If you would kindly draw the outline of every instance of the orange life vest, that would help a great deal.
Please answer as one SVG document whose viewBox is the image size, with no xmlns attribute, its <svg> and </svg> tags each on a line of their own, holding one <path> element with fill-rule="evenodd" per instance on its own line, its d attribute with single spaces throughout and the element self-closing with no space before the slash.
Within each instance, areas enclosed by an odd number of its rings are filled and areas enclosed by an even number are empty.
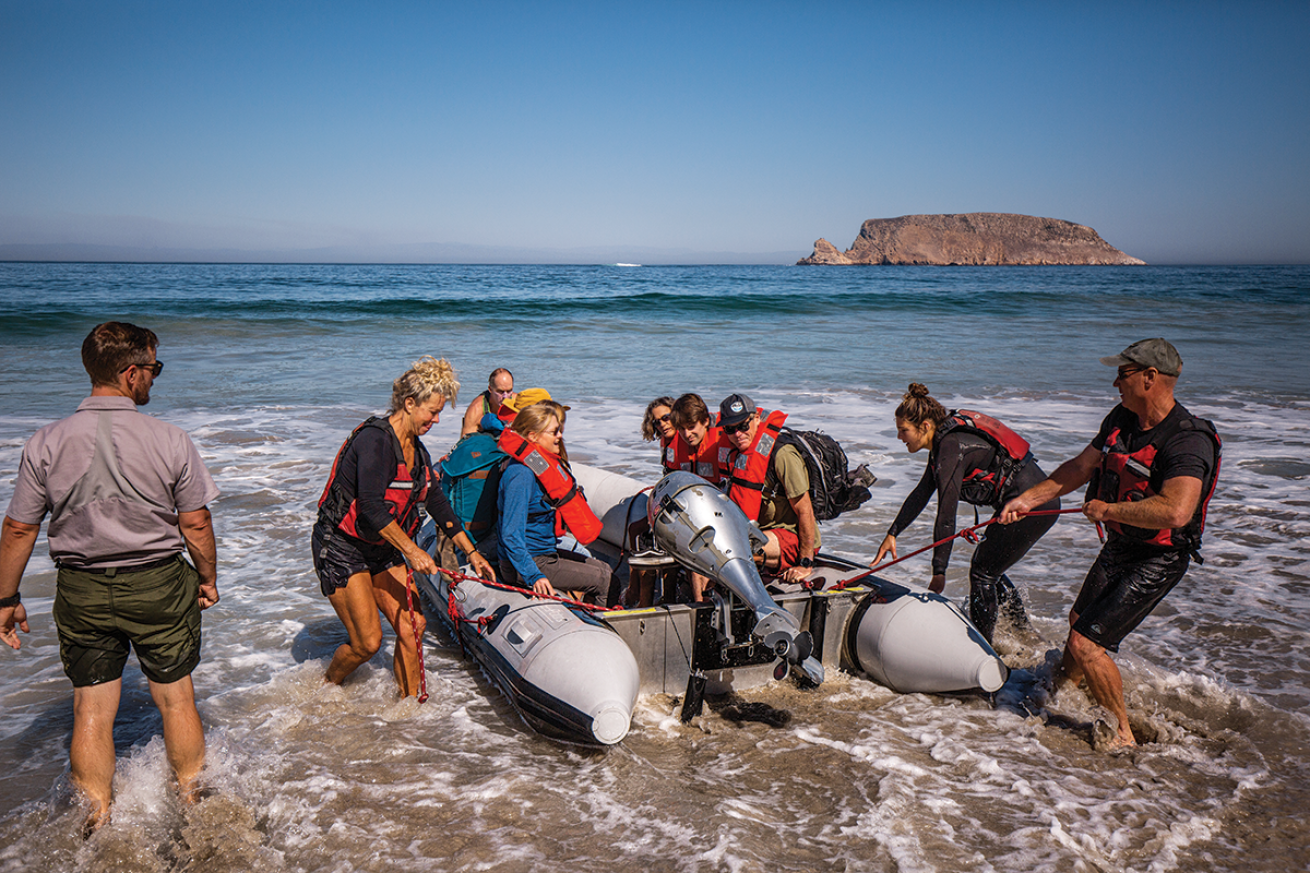
<svg viewBox="0 0 1310 873">
<path fill-rule="evenodd" d="M 584 494 L 568 470 L 567 465 L 556 455 L 529 441 L 507 427 L 498 438 L 499 449 L 529 468 L 546 494 L 546 502 L 556 510 L 556 534 L 561 534 L 565 528 L 583 545 L 593 543 L 601 533 L 603 525 L 586 502 Z"/>
<path fill-rule="evenodd" d="M 762 502 L 762 494 L 769 469 L 770 461 L 780 430 L 787 417 L 786 413 L 776 410 L 765 415 L 763 409 L 756 409 L 761 418 L 754 441 L 745 452 L 730 451 L 726 474 L 729 485 L 728 496 L 740 507 L 750 520 L 757 522 Z"/>
<path fill-rule="evenodd" d="M 720 429 L 716 427 L 709 427 L 698 448 L 694 451 L 681 434 L 677 435 L 673 441 L 672 468 L 666 464 L 666 469 L 691 472 L 717 485 L 723 481 L 722 469 L 726 466 L 727 453 L 731 448 L 727 443 Z"/>
<path fill-rule="evenodd" d="M 662 467 L 665 473 L 671 472 L 680 469 L 677 462 L 677 457 L 680 443 L 685 449 L 685 443 L 680 435 L 675 433 L 672 438 L 667 439 L 661 435 L 660 438 Z"/>
</svg>

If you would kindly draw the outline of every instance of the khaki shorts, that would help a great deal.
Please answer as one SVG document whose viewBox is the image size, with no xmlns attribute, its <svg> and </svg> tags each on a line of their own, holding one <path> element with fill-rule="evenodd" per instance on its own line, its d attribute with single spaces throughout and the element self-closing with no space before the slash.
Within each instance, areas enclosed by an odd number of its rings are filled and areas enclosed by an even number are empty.
<svg viewBox="0 0 1310 873">
<path fill-rule="evenodd" d="M 144 674 L 155 683 L 169 684 L 188 676 L 200 662 L 201 612 L 198 601 L 200 577 L 194 568 L 179 555 L 175 561 L 152 569 L 110 576 L 67 568 L 59 569 L 53 615 L 59 635 L 61 658 L 65 672 L 76 688 L 95 685 L 120 679 L 130 650 L 134 648 Z"/>
</svg>

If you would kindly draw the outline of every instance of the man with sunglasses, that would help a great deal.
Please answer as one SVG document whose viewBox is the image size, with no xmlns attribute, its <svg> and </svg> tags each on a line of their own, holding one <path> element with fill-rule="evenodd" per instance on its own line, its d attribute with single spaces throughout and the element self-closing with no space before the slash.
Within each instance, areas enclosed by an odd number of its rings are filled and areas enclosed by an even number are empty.
<svg viewBox="0 0 1310 873">
<path fill-rule="evenodd" d="M 1087 576 L 1070 613 L 1070 631 L 1062 663 L 1063 681 L 1077 684 L 1084 679 L 1093 698 L 1119 720 L 1115 736 L 1103 738 L 1106 749 L 1136 745 L 1126 710 L 1121 674 L 1108 652 L 1117 651 L 1121 640 L 1144 620 L 1184 575 L 1193 556 L 1198 560 L 1206 508 L 1218 477 L 1221 444 L 1212 424 L 1189 413 L 1173 396 L 1183 361 L 1174 346 L 1160 337 L 1135 342 L 1118 355 L 1102 358 L 1101 363 L 1119 368 L 1114 382 L 1122 401 L 1105 419 L 1095 439 L 1076 457 L 1060 466 L 1050 477 L 1011 500 L 1002 508 L 1001 523 L 1011 523 L 1046 501 L 1090 483 L 1083 512 L 1091 521 L 1109 528 L 1106 542 Z"/>
<path fill-rule="evenodd" d="M 206 748 L 190 675 L 200 660 L 201 610 L 218 603 L 215 541 L 208 507 L 219 493 L 187 433 L 139 412 L 164 366 L 156 357 L 157 337 L 151 330 L 124 323 L 108 322 L 94 328 L 83 343 L 82 356 L 93 391 L 72 416 L 42 428 L 26 444 L 0 538 L 0 639 L 16 650 L 21 646 L 15 628 L 30 631 L 18 588 L 45 517 L 49 512 L 48 549 L 58 569 L 53 612 L 64 670 L 74 685 L 73 732 L 70 744 L 70 779 L 92 804 L 85 828 L 86 835 L 108 821 L 115 764 L 113 730 L 128 653 L 134 648 L 162 718 L 166 753 L 184 800 L 195 798 Z M 181 558 L 185 546 L 195 566 Z"/>
<path fill-rule="evenodd" d="M 795 445 L 775 445 L 786 415 L 779 410 L 767 413 L 756 407 L 748 396 L 739 393 L 730 395 L 720 403 L 719 426 L 730 448 L 725 472 L 728 495 L 752 521 L 756 521 L 768 539 L 764 552 L 764 569 L 775 573 L 786 582 L 800 582 L 812 573 L 813 559 L 820 545 L 817 519 L 809 493 L 810 477 L 804 460 Z"/>
<path fill-rule="evenodd" d="M 507 368 L 496 368 L 489 376 L 487 389 L 476 396 L 467 408 L 462 421 L 460 438 L 462 438 L 478 431 L 484 415 L 498 413 L 503 403 L 514 398 L 514 376 Z"/>
</svg>

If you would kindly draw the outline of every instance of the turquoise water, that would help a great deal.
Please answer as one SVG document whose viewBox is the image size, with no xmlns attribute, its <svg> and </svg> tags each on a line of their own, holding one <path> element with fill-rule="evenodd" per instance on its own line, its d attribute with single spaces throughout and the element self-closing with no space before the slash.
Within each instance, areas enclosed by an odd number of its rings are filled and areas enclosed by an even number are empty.
<svg viewBox="0 0 1310 873">
<path fill-rule="evenodd" d="M 205 840 L 249 848 L 229 857 L 231 869 L 372 869 L 416 862 L 421 869 L 916 870 L 1302 869 L 1308 860 L 1306 827 L 1293 814 L 1310 802 L 1310 498 L 1310 268 L 951 268 L 311 266 L 0 264 L 0 505 L 7 505 L 23 442 L 38 426 L 69 413 L 87 391 L 77 349 L 93 324 L 119 318 L 154 328 L 166 366 L 146 410 L 191 431 L 224 494 L 214 506 L 224 602 L 206 614 L 205 658 L 197 674 L 217 802 L 189 820 L 169 802 L 158 725 L 138 672 L 129 671 L 119 729 L 118 814 L 111 829 L 85 846 L 75 839 L 77 816 L 63 799 L 70 698 L 49 616 L 54 572 L 40 543 L 22 588 L 35 626 L 18 654 L 4 649 L 0 733 L 0 870 L 179 869 Z M 1225 466 L 1199 566 L 1122 650 L 1130 709 L 1150 719 L 1158 739 L 1130 757 L 1106 759 L 1091 752 L 1080 730 L 1096 713 L 1077 693 L 1048 713 L 966 699 L 893 694 L 857 677 L 837 677 L 809 696 L 778 685 L 757 698 L 794 712 L 788 728 L 676 723 L 669 700 L 644 698 L 624 745 L 598 757 L 536 738 L 453 650 L 431 642 L 428 705 L 396 702 L 383 654 L 343 689 L 321 690 L 318 678 L 341 633 L 311 575 L 306 544 L 314 503 L 337 445 L 355 422 L 386 405 L 391 380 L 423 353 L 449 357 L 465 382 L 460 402 L 426 438 L 435 455 L 455 441 L 459 413 L 498 365 L 570 404 L 569 453 L 626 475 L 655 480 L 655 452 L 636 432 L 649 398 L 695 390 L 712 402 L 735 390 L 836 437 L 880 477 L 869 505 L 824 527 L 825 548 L 867 560 L 923 466 L 896 441 L 890 414 L 909 381 L 925 382 L 943 402 L 990 411 L 1027 436 L 1047 469 L 1080 450 L 1117 398 L 1099 358 L 1155 334 L 1171 338 L 1186 360 L 1178 395 L 1193 411 L 1214 419 L 1225 441 Z M 1097 546 L 1087 525 L 1063 520 L 1012 574 L 1028 598 L 1043 642 L 1004 641 L 1007 659 L 1036 671 L 1063 639 L 1065 614 Z M 948 574 L 948 595 L 963 595 L 968 546 L 961 546 Z M 902 537 L 903 548 L 927 543 L 931 526 L 925 517 Z M 924 582 L 926 562 L 897 570 Z"/>
</svg>

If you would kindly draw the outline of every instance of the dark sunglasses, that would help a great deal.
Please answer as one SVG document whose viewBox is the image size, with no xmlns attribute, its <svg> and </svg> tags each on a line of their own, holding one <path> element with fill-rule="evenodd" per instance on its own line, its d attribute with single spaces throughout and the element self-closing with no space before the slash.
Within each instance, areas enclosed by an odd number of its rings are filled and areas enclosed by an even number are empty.
<svg viewBox="0 0 1310 873">
<path fill-rule="evenodd" d="M 1134 367 L 1122 367 L 1118 369 L 1118 374 L 1117 378 L 1121 380 L 1139 372 L 1142 372 L 1151 368 L 1145 367 L 1138 366 Z"/>
<path fill-rule="evenodd" d="M 151 371 L 153 377 L 158 377 L 162 371 L 164 363 L 158 360 L 150 364 L 130 364 L 126 367 L 120 370 L 120 374 L 129 370 L 133 367 L 139 367 L 145 370 Z"/>
<path fill-rule="evenodd" d="M 750 424 L 750 417 L 744 421 L 734 425 L 724 425 L 722 429 L 724 433 L 729 435 L 748 431 Z"/>
<path fill-rule="evenodd" d="M 662 422 L 670 422 L 672 415 L 672 413 L 667 413 L 663 415 L 656 418 L 657 421 Z"/>
</svg>

